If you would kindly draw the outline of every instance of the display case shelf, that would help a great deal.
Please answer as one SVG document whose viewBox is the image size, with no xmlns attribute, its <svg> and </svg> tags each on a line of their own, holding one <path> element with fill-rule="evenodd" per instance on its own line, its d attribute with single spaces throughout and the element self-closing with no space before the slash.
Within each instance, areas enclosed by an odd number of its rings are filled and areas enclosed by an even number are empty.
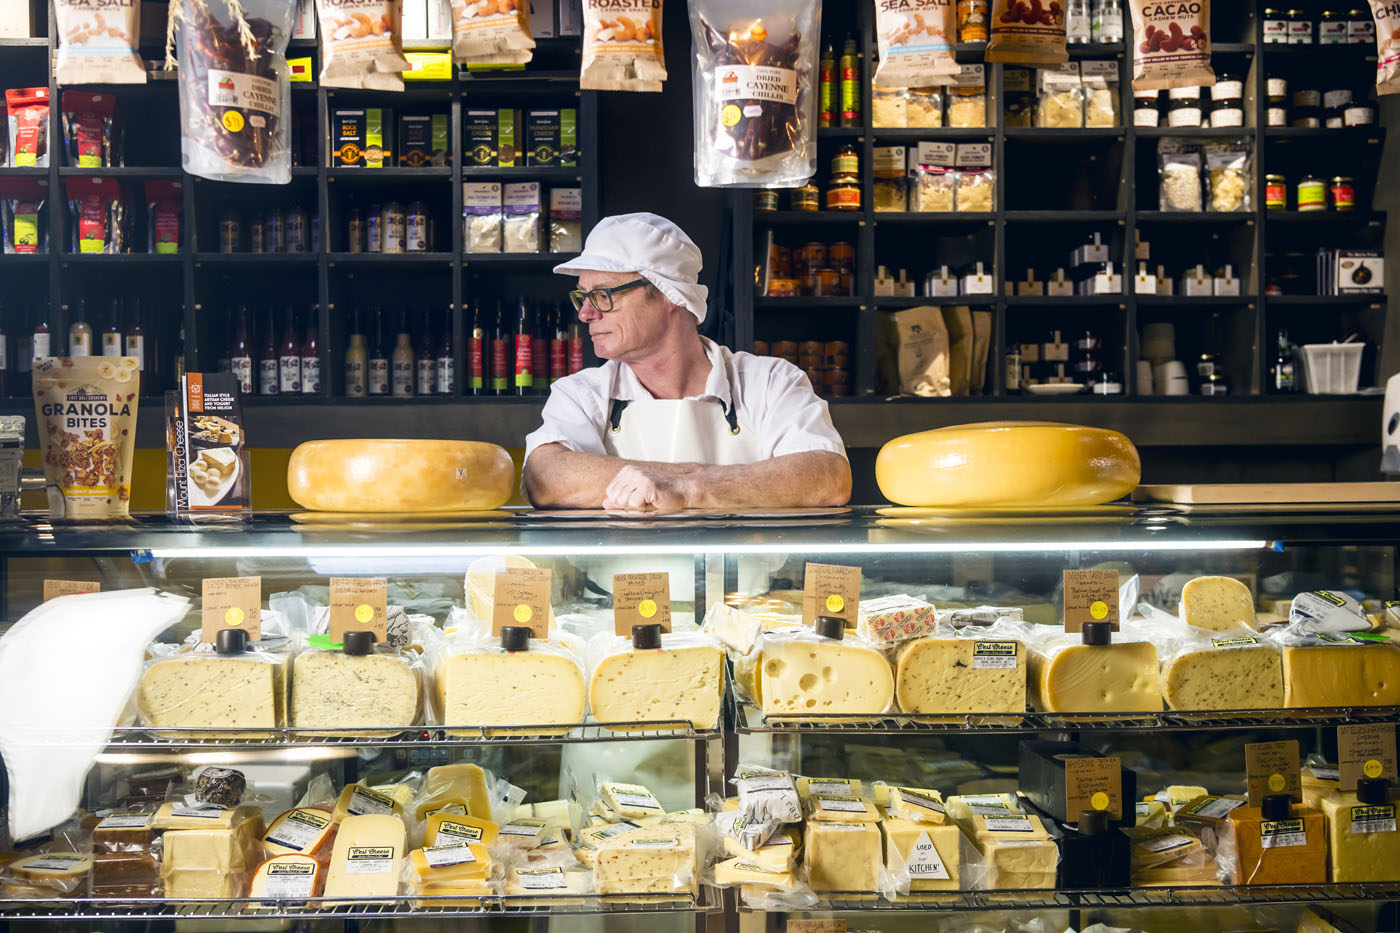
<svg viewBox="0 0 1400 933">
<path fill-rule="evenodd" d="M 612 742 L 670 740 L 706 741 L 722 737 L 718 729 L 698 730 L 685 721 L 623 723 L 599 723 L 490 727 L 482 726 L 306 730 L 286 727 L 266 730 L 263 738 L 239 738 L 247 734 L 247 729 L 198 730 L 136 726 L 114 728 L 109 746 L 113 752 L 162 749 L 237 749 L 253 751 L 313 747 L 353 747 L 376 748 L 451 747 L 493 745 L 555 745 Z M 492 734 L 519 728 L 532 734 L 508 735 Z M 558 735 L 541 735 L 548 731 L 558 731 Z"/>
</svg>

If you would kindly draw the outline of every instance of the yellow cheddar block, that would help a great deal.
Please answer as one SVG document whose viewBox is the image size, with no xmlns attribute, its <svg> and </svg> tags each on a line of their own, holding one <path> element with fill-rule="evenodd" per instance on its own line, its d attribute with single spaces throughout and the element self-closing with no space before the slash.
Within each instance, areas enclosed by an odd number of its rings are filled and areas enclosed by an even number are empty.
<svg viewBox="0 0 1400 933">
<path fill-rule="evenodd" d="M 962 835 L 958 827 L 952 824 L 936 825 L 898 818 L 882 820 L 887 865 L 892 862 L 895 852 L 903 862 L 910 876 L 910 892 L 946 891 L 961 889 L 961 865 Z"/>
<path fill-rule="evenodd" d="M 1032 651 L 1030 659 L 1031 701 L 1036 709 L 1048 712 L 1073 713 L 1123 713 L 1161 710 L 1163 704 L 1158 667 L 1158 655 L 1154 645 L 1147 642 L 1119 642 L 1108 645 L 1070 645 L 1051 657 Z"/>
<path fill-rule="evenodd" d="M 412 850 L 409 854 L 409 861 L 419 883 L 440 883 L 485 878 L 489 872 L 491 861 L 486 845 L 478 843 L 449 843 L 444 845 Z"/>
<path fill-rule="evenodd" d="M 1288 708 L 1314 708 L 1356 706 L 1385 706 L 1400 705 L 1400 645 L 1389 643 L 1313 646 L 1285 646 L 1282 650 L 1284 685 L 1284 706 Z"/>
<path fill-rule="evenodd" d="M 449 813 L 440 813 L 430 816 L 427 822 L 424 835 L 424 846 L 430 847 L 455 843 L 478 843 L 489 846 L 497 837 L 500 828 L 493 822 L 469 816 L 461 816 Z"/>
<path fill-rule="evenodd" d="M 402 813 L 402 806 L 393 796 L 361 784 L 351 784 L 344 788 L 332 813 L 333 822 L 340 823 L 348 817 L 364 815 L 398 815 Z"/>
<path fill-rule="evenodd" d="M 492 819 L 490 792 L 486 772 L 479 765 L 472 763 L 458 763 L 430 768 L 425 775 L 423 794 L 427 801 L 443 799 L 465 802 L 467 815 L 486 820 Z"/>
<path fill-rule="evenodd" d="M 1400 831 L 1397 827 L 1397 806 L 1400 796 L 1397 792 L 1380 790 L 1370 804 L 1358 799 L 1357 792 L 1341 792 L 1321 799 L 1321 811 L 1328 824 L 1329 880 L 1337 883 L 1368 882 L 1391 882 L 1400 880 Z"/>
<path fill-rule="evenodd" d="M 263 837 L 263 848 L 269 858 L 281 855 L 307 855 L 326 861 L 335 831 L 335 823 L 331 812 L 322 808 L 304 807 L 287 811 L 278 816 L 268 828 Z"/>
<path fill-rule="evenodd" d="M 400 817 L 394 814 L 368 814 L 345 817 L 337 832 L 325 888 L 325 897 L 367 898 L 397 895 L 402 867 L 406 854 L 406 829 Z"/>
<path fill-rule="evenodd" d="M 832 823 L 809 823 L 806 832 L 804 860 L 809 872 L 811 889 L 816 892 L 841 892 L 874 893 L 878 887 L 878 869 L 882 862 L 881 850 L 882 838 L 878 823 Z"/>
</svg>

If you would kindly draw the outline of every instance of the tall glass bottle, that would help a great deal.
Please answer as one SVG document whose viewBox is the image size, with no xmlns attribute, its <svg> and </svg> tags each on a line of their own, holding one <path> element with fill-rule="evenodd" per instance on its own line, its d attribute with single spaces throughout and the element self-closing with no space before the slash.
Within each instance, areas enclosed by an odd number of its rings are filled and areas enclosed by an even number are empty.
<svg viewBox="0 0 1400 933">
<path fill-rule="evenodd" d="M 147 369 L 146 350 L 146 336 L 143 323 L 144 309 L 140 298 L 132 298 L 130 305 L 128 315 L 129 324 L 125 330 L 123 338 L 125 356 L 139 359 L 138 370 L 145 379 Z"/>
<path fill-rule="evenodd" d="M 52 356 L 51 330 L 48 321 L 48 304 L 46 303 L 40 314 L 32 333 L 31 344 L 31 351 L 28 355 L 31 360 Z"/>
<path fill-rule="evenodd" d="M 1273 391 L 1280 393 L 1289 393 L 1298 391 L 1298 382 L 1296 376 L 1295 348 L 1290 341 L 1286 330 L 1280 330 L 1277 335 L 1275 351 L 1271 371 Z"/>
<path fill-rule="evenodd" d="M 239 306 L 233 337 L 229 353 L 230 369 L 235 378 L 240 394 L 251 395 L 254 390 L 252 347 L 248 326 L 248 312 L 246 306 Z"/>
<path fill-rule="evenodd" d="M 581 323 L 575 318 L 568 326 L 568 374 L 573 374 L 580 371 L 584 368 L 584 350 L 583 329 Z"/>
<path fill-rule="evenodd" d="M 123 306 L 120 299 L 114 298 L 110 302 L 107 325 L 101 336 L 102 352 L 103 357 L 121 357 L 125 350 L 121 326 Z"/>
<path fill-rule="evenodd" d="M 453 323 L 453 308 L 450 302 L 442 317 L 442 323 L 436 344 L 437 348 L 435 356 L 436 366 L 436 394 L 444 396 L 454 395 L 456 391 L 456 374 Z"/>
<path fill-rule="evenodd" d="M 506 327 L 502 303 L 498 300 L 496 308 L 496 316 L 491 338 L 491 391 L 493 395 L 504 395 L 509 394 L 511 382 L 511 366 L 510 339 Z"/>
<path fill-rule="evenodd" d="M 859 126 L 861 122 L 861 97 L 862 87 L 859 56 L 855 38 L 848 34 L 844 42 L 840 60 L 840 78 L 841 126 Z"/>
<path fill-rule="evenodd" d="M 365 336 L 362 331 L 358 309 L 354 315 L 352 330 L 345 355 L 345 395 L 351 398 L 364 398 L 367 394 L 367 373 L 369 354 Z"/>
<path fill-rule="evenodd" d="M 279 348 L 279 390 L 281 394 L 299 394 L 302 388 L 301 341 L 297 325 L 296 313 L 292 304 L 285 307 L 285 325 Z"/>
<path fill-rule="evenodd" d="M 173 362 L 174 371 L 173 373 L 175 385 L 178 387 L 186 373 L 186 339 L 183 309 L 179 326 Z"/>
<path fill-rule="evenodd" d="M 303 395 L 319 395 L 321 391 L 321 364 L 319 346 L 319 305 L 312 305 L 309 319 L 306 324 L 305 336 L 300 349 L 301 381 L 301 391 Z"/>
<path fill-rule="evenodd" d="M 92 328 L 86 319 L 86 307 L 84 298 L 79 298 L 71 308 L 73 319 L 69 329 L 69 355 L 73 357 L 86 357 L 92 355 L 93 333 Z"/>
<path fill-rule="evenodd" d="M 467 390 L 469 395 L 480 396 L 485 392 L 487 387 L 486 362 L 486 329 L 479 301 L 472 306 L 471 327 L 468 340 L 468 358 L 469 368 Z"/>
<path fill-rule="evenodd" d="M 374 312 L 374 329 L 368 362 L 367 389 L 369 396 L 387 396 L 389 392 L 389 356 L 384 337 L 383 310 L 376 308 Z"/>
<path fill-rule="evenodd" d="M 420 331 L 416 359 L 416 388 L 418 396 L 429 396 L 436 393 L 436 362 L 431 312 L 424 310 L 422 317 L 422 325 Z"/>
<path fill-rule="evenodd" d="M 513 388 L 518 396 L 531 394 L 534 383 L 533 334 L 529 302 L 523 297 L 518 300 L 514 331 L 514 371 Z"/>
<path fill-rule="evenodd" d="M 537 308 L 533 325 L 532 348 L 533 358 L 532 373 L 534 381 L 534 392 L 542 394 L 548 392 L 549 380 L 549 356 L 552 331 L 549 306 L 541 302 Z"/>
<path fill-rule="evenodd" d="M 833 44 L 829 41 L 824 44 L 821 54 L 819 69 L 819 127 L 831 127 L 834 122 L 834 96 L 836 58 Z"/>
<path fill-rule="evenodd" d="M 390 380 L 391 394 L 396 397 L 411 397 L 414 393 L 415 355 L 408 324 L 407 311 L 401 308 L 398 313 L 398 322 L 395 345 L 392 352 Z"/>
<path fill-rule="evenodd" d="M 568 333 L 565 315 L 562 305 L 556 303 L 551 319 L 551 328 L 549 354 L 549 380 L 551 385 L 568 375 Z"/>
</svg>

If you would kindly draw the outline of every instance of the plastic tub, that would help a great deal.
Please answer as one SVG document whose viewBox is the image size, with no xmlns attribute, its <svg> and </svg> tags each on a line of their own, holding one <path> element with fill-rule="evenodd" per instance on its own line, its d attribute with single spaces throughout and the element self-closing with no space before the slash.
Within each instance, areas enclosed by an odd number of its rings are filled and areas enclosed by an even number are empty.
<svg viewBox="0 0 1400 933">
<path fill-rule="evenodd" d="M 1365 343 L 1352 343 L 1310 344 L 1302 346 L 1306 389 L 1309 394 L 1354 394 L 1358 391 L 1361 359 L 1365 348 Z"/>
</svg>

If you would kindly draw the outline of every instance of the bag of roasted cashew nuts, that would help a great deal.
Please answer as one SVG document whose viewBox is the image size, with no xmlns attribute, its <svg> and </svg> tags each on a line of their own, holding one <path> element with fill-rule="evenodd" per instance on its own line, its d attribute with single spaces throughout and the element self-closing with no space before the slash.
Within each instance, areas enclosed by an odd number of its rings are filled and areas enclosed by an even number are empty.
<svg viewBox="0 0 1400 933">
<path fill-rule="evenodd" d="M 458 63 L 481 64 L 523 64 L 532 61 L 535 42 L 530 29 L 530 0 L 450 0 L 453 23 L 453 60 Z"/>
<path fill-rule="evenodd" d="M 144 84 L 147 80 L 145 66 L 137 50 L 139 40 L 141 3 L 95 3 L 91 0 L 54 0 L 53 7 L 59 42 L 54 71 L 58 85 L 87 84 Z M 7 0 L 19 6 L 17 0 Z"/>
<path fill-rule="evenodd" d="M 285 56 L 296 5 L 285 0 L 241 0 L 242 17 L 235 16 L 226 0 L 172 0 L 171 13 L 178 21 L 179 90 L 183 170 L 214 181 L 287 184 L 291 179 L 289 71 Z"/>
<path fill-rule="evenodd" d="M 410 66 L 403 54 L 400 7 L 396 0 L 317 0 L 322 58 L 320 80 L 321 86 L 399 91 L 404 89 L 402 74 Z"/>
</svg>

